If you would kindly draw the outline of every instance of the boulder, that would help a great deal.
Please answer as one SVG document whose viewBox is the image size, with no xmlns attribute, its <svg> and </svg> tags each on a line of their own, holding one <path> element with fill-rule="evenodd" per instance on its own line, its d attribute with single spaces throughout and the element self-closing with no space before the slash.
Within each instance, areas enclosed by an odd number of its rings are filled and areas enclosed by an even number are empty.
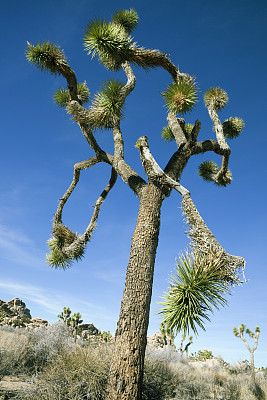
<svg viewBox="0 0 267 400">
<path fill-rule="evenodd" d="M 96 328 L 92 323 L 89 324 L 80 324 L 78 325 L 78 329 L 81 331 L 86 331 L 86 336 L 93 336 L 98 335 L 102 332 Z"/>
<path fill-rule="evenodd" d="M 0 300 L 0 307 L 3 312 L 7 314 L 8 317 L 14 317 L 27 318 L 31 319 L 31 317 L 30 310 L 26 308 L 26 304 L 21 300 L 19 298 L 15 298 L 7 302 Z"/>
</svg>

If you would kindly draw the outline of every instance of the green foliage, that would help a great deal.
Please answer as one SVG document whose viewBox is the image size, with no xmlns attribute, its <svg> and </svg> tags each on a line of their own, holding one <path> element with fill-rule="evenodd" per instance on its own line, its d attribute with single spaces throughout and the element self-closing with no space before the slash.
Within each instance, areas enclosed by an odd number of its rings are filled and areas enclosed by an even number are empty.
<svg viewBox="0 0 267 400">
<path fill-rule="evenodd" d="M 117 118 L 119 119 L 123 118 L 123 113 L 124 99 L 121 95 L 121 90 L 124 85 L 121 81 L 110 79 L 112 80 L 108 80 L 102 84 L 101 89 L 95 96 L 94 100 L 90 109 L 91 121 L 90 120 L 91 125 L 95 128 L 100 128 L 111 129 L 113 125 Z"/>
<path fill-rule="evenodd" d="M 196 359 L 200 361 L 206 361 L 208 359 L 213 359 L 214 357 L 212 353 L 212 351 L 206 350 L 199 350 L 195 358 Z"/>
<path fill-rule="evenodd" d="M 213 308 L 218 309 L 220 305 L 224 306 L 228 303 L 225 298 L 226 294 L 230 293 L 228 286 L 226 286 L 220 264 L 214 255 L 213 259 L 204 254 L 197 252 L 183 254 L 177 261 L 176 270 L 172 275 L 170 281 L 170 287 L 163 297 L 163 302 L 159 303 L 164 306 L 159 311 L 163 318 L 163 323 L 172 331 L 176 333 L 181 331 L 185 334 L 189 333 L 190 327 L 197 336 L 197 325 L 204 329 L 204 320 L 210 320 L 208 315 L 209 311 L 213 313 Z"/>
<path fill-rule="evenodd" d="M 137 13 L 136 10 L 132 9 L 126 10 L 121 10 L 114 13 L 112 17 L 112 21 L 116 24 L 120 24 L 125 30 L 129 35 L 137 26 L 139 21 L 139 18 Z"/>
<path fill-rule="evenodd" d="M 169 126 L 165 126 L 162 130 L 162 132 L 161 136 L 164 141 L 169 142 L 175 140 L 175 138 Z"/>
<path fill-rule="evenodd" d="M 4 318 L 8 316 L 7 312 L 1 307 L 0 308 L 0 322 L 3 321 Z"/>
<path fill-rule="evenodd" d="M 184 128 L 185 132 L 188 137 L 190 136 L 194 127 L 195 126 L 189 123 L 188 123 L 186 124 L 185 124 Z"/>
<path fill-rule="evenodd" d="M 122 25 L 117 23 L 107 22 L 104 20 L 98 18 L 91 21 L 87 26 L 84 36 L 84 44 L 85 48 L 92 57 L 98 56 L 100 61 L 109 69 L 114 70 L 118 70 L 123 62 L 127 61 L 133 52 L 131 45 L 132 38 L 128 36 L 126 31 Z"/>
<path fill-rule="evenodd" d="M 62 223 L 55 225 L 53 232 L 53 236 L 49 239 L 47 243 L 50 250 L 50 253 L 46 255 L 46 260 L 51 267 L 60 268 L 64 270 L 70 267 L 74 261 L 78 261 L 82 259 L 84 255 L 85 251 L 84 245 L 77 243 L 71 254 L 67 255 L 64 251 L 64 247 L 68 247 L 70 245 L 76 240 L 78 239 L 78 235 L 69 229 Z"/>
<path fill-rule="evenodd" d="M 206 92 L 204 96 L 204 102 L 207 108 L 211 106 L 212 106 L 217 110 L 222 110 L 228 102 L 228 96 L 226 92 L 222 89 L 218 87 L 210 87 Z"/>
<path fill-rule="evenodd" d="M 109 342 L 112 337 L 112 333 L 111 335 L 110 331 L 102 331 L 100 335 L 104 342 Z"/>
<path fill-rule="evenodd" d="M 216 176 L 220 169 L 216 163 L 212 161 L 208 161 L 201 163 L 201 164 L 198 169 L 198 174 L 206 181 L 211 181 L 213 182 L 219 186 L 225 186 L 226 183 L 230 183 L 232 180 L 232 175 L 230 169 L 228 169 L 222 180 L 218 181 L 216 178 Z"/>
<path fill-rule="evenodd" d="M 68 89 L 60 88 L 55 92 L 54 96 L 54 100 L 55 104 L 61 108 L 65 108 L 70 99 L 70 93 Z M 88 103 L 90 95 L 89 89 L 87 87 L 86 82 L 82 83 L 78 83 L 77 88 L 77 95 L 81 105 Z"/>
<path fill-rule="evenodd" d="M 39 42 L 34 46 L 27 42 L 26 57 L 29 63 L 34 65 L 42 71 L 49 71 L 51 74 L 58 75 L 62 73 L 62 68 L 66 63 L 66 58 L 63 51 L 59 49 L 61 48 L 53 44 L 48 41 Z"/>
<path fill-rule="evenodd" d="M 232 139 L 238 137 L 242 131 L 245 125 L 244 121 L 240 118 L 236 117 L 232 117 L 224 121 L 222 125 L 223 129 L 224 136 L 229 139 Z"/>
<path fill-rule="evenodd" d="M 70 319 L 71 313 L 71 311 L 69 307 L 64 307 L 62 312 L 58 316 L 58 318 L 62 320 L 68 325 L 70 325 L 71 317 Z"/>
<path fill-rule="evenodd" d="M 191 80 L 183 81 L 185 80 L 180 80 L 179 82 L 175 82 L 168 86 L 165 92 L 162 93 L 165 100 L 165 104 L 169 111 L 172 111 L 179 114 L 179 115 L 183 115 L 187 113 L 192 111 L 192 110 L 196 104 L 197 100 L 197 93 L 198 91 L 195 82 Z"/>
<path fill-rule="evenodd" d="M 213 181 L 214 174 L 215 176 L 219 169 L 219 168 L 215 162 L 211 161 L 202 162 L 198 169 L 198 172 L 201 177 L 206 181 Z"/>
</svg>

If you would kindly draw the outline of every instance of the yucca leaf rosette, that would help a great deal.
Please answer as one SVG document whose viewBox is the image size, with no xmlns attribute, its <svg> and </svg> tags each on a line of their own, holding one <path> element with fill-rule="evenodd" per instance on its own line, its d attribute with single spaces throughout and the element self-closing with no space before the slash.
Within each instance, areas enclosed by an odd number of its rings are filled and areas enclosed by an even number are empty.
<svg viewBox="0 0 267 400">
<path fill-rule="evenodd" d="M 85 251 L 84 245 L 77 244 L 70 255 L 66 253 L 65 249 L 72 244 L 78 239 L 78 235 L 66 227 L 63 223 L 59 223 L 54 227 L 52 236 L 47 242 L 50 253 L 46 255 L 46 260 L 51 267 L 66 269 L 70 267 L 74 261 L 78 261 L 82 259 L 84 255 Z"/>
<path fill-rule="evenodd" d="M 228 102 L 228 96 L 226 92 L 227 91 L 225 91 L 219 87 L 212 87 L 208 89 L 204 95 L 204 103 L 208 109 L 211 105 L 212 106 L 217 110 L 222 110 Z"/>
<path fill-rule="evenodd" d="M 205 331 L 204 322 L 206 320 L 210 321 L 209 313 L 213 313 L 214 309 L 227 305 L 227 301 L 225 296 L 231 292 L 225 283 L 222 271 L 223 267 L 223 261 L 220 253 L 214 253 L 204 254 L 196 251 L 181 256 L 177 262 L 175 271 L 172 275 L 170 281 L 170 285 L 167 292 L 163 295 L 163 301 L 159 303 L 163 306 L 159 311 L 163 319 L 163 322 L 170 331 L 176 334 L 181 331 L 185 334 L 189 334 L 190 329 L 197 335 L 197 325 Z"/>
<path fill-rule="evenodd" d="M 60 50 L 60 47 L 48 41 L 39 42 L 34 46 L 27 42 L 26 57 L 29 63 L 34 65 L 42 71 L 49 71 L 51 74 L 58 75 L 62 74 L 62 69 L 66 64 L 67 61 L 63 50 Z"/>
<path fill-rule="evenodd" d="M 133 51 L 131 47 L 132 38 L 127 33 L 123 26 L 117 23 L 107 22 L 101 19 L 93 19 L 87 26 L 84 36 L 84 44 L 85 48 L 92 57 L 98 56 L 100 61 L 108 68 L 112 70 L 118 70 L 123 62 L 127 61 L 130 57 Z"/>
<path fill-rule="evenodd" d="M 232 139 L 238 137 L 242 131 L 245 125 L 244 121 L 240 118 L 236 117 L 232 117 L 224 121 L 222 125 L 223 129 L 224 136 L 229 139 Z"/>
<path fill-rule="evenodd" d="M 181 80 L 173 83 L 167 87 L 166 91 L 162 93 L 165 100 L 165 104 L 169 111 L 172 111 L 180 115 L 183 115 L 192 111 L 192 110 L 196 104 L 197 100 L 197 94 L 198 90 L 194 81 L 187 80 L 187 81 Z"/>
<path fill-rule="evenodd" d="M 124 85 L 121 81 L 111 79 L 102 84 L 100 91 L 96 94 L 94 100 L 90 109 L 91 120 L 90 121 L 91 125 L 95 128 L 100 128 L 111 129 L 115 120 L 123 118 L 123 113 L 124 99 L 120 93 L 122 88 Z"/>
<path fill-rule="evenodd" d="M 137 26 L 139 21 L 139 19 L 138 15 L 135 9 L 130 8 L 132 9 L 126 10 L 121 10 L 114 13 L 112 17 L 112 21 L 116 24 L 118 24 L 122 26 L 129 35 Z"/>
<path fill-rule="evenodd" d="M 57 106 L 61 108 L 65 108 L 70 100 L 70 93 L 68 89 L 60 88 L 55 92 L 54 97 L 54 101 Z M 81 105 L 88 103 L 90 96 L 90 92 L 86 84 L 86 82 L 82 83 L 78 83 L 77 88 L 77 93 L 78 99 Z"/>
<path fill-rule="evenodd" d="M 217 175 L 220 169 L 218 165 L 215 162 L 211 161 L 206 161 L 202 163 L 201 163 L 198 169 L 198 174 L 206 181 L 211 181 L 218 185 L 219 186 L 227 186 L 225 185 L 231 183 L 232 179 L 232 175 L 230 170 L 228 169 L 225 175 L 221 176 L 219 181 L 217 178 Z"/>
<path fill-rule="evenodd" d="M 175 140 L 175 138 L 169 126 L 164 126 L 166 127 L 163 127 L 161 136 L 164 141 L 169 142 Z"/>
</svg>

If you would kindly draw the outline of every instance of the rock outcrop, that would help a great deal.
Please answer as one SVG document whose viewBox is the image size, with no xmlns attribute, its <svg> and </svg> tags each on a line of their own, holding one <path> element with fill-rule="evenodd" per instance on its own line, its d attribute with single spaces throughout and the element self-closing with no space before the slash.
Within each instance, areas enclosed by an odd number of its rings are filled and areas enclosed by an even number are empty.
<svg viewBox="0 0 267 400">
<path fill-rule="evenodd" d="M 21 300 L 19 298 L 15 298 L 7 302 L 0 300 L 0 313 L 2 310 L 2 316 L 13 317 L 27 318 L 31 319 L 30 309 L 26 308 L 26 304 Z"/>
</svg>

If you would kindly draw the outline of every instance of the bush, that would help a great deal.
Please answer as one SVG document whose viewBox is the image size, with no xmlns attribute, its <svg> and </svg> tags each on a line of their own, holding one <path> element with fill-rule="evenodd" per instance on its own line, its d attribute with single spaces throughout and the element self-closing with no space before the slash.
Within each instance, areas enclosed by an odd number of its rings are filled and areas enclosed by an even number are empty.
<svg viewBox="0 0 267 400">
<path fill-rule="evenodd" d="M 73 400 L 71 399 L 82 400 L 104 400 L 110 361 L 110 349 L 104 345 L 97 348 L 82 348 L 78 345 L 73 349 L 62 349 L 61 353 L 54 358 L 43 370 L 36 378 L 34 382 L 33 389 L 22 395 L 18 398 L 26 400 L 45 400 L 56 399 Z"/>
<path fill-rule="evenodd" d="M 74 346 L 74 340 L 70 336 L 71 334 L 69 328 L 62 322 L 60 322 L 48 327 L 42 327 L 29 331 L 23 328 L 17 329 L 10 327 L 0 327 L 0 347 L 3 351 L 0 352 L 0 375 L 9 375 L 26 374 L 30 375 L 39 370 L 57 355 L 61 352 L 62 348 L 70 348 Z"/>
</svg>

